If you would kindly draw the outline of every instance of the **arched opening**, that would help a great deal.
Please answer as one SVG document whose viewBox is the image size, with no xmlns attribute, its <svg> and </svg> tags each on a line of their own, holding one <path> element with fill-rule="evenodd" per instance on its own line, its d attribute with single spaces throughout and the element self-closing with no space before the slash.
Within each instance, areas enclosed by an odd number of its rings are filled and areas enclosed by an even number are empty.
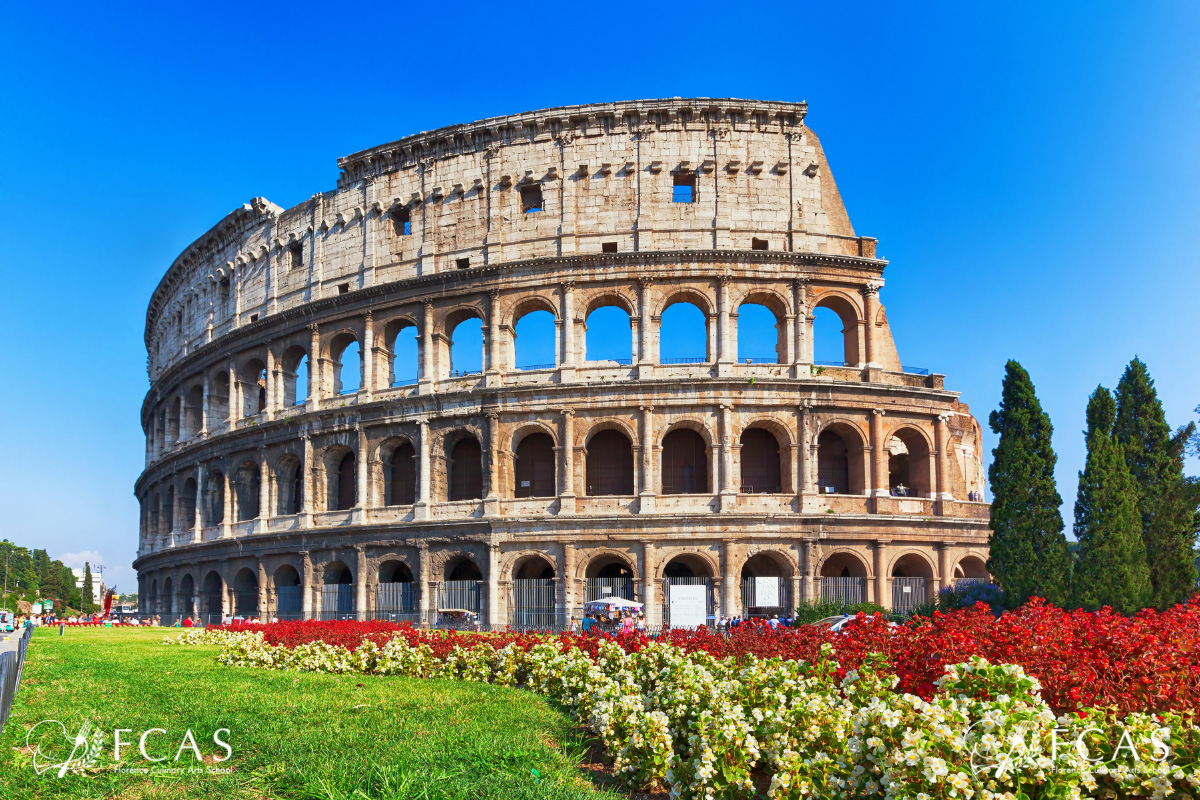
<svg viewBox="0 0 1200 800">
<path fill-rule="evenodd" d="M 209 396 L 209 407 L 210 411 L 208 423 L 211 430 L 218 423 L 225 423 L 228 418 L 230 406 L 230 393 L 231 389 L 228 372 L 222 369 L 214 375 Z"/>
<path fill-rule="evenodd" d="M 235 489 L 236 517 L 237 521 L 244 521 L 254 519 L 260 515 L 260 495 L 261 479 L 258 465 L 252 461 L 246 461 L 241 464 L 235 474 Z"/>
<path fill-rule="evenodd" d="M 470 558 L 460 557 L 446 562 L 444 573 L 445 579 L 440 586 L 439 610 L 465 610 L 477 614 L 482 607 L 480 583 L 484 580 L 480 569 Z"/>
<path fill-rule="evenodd" d="M 195 583 L 191 574 L 185 574 L 181 580 L 179 586 L 176 607 L 180 615 L 194 618 L 197 612 L 195 605 Z"/>
<path fill-rule="evenodd" d="M 389 560 L 380 565 L 376 590 L 375 617 L 383 619 L 395 619 L 403 615 L 411 615 L 417 612 L 417 598 L 413 574 L 407 564 L 399 560 Z"/>
<path fill-rule="evenodd" d="M 308 357 L 306 351 L 298 345 L 294 345 L 285 351 L 281 360 L 281 365 L 283 385 L 283 407 L 288 408 L 306 403 L 308 393 Z"/>
<path fill-rule="evenodd" d="M 150 613 L 159 613 L 159 600 L 158 583 L 157 579 L 152 579 L 150 586 L 148 600 L 148 606 Z"/>
<path fill-rule="evenodd" d="M 783 491 L 783 468 L 781 448 L 775 435 L 762 427 L 752 427 L 745 430 L 740 437 L 741 483 L 741 492 L 749 494 L 779 493 Z"/>
<path fill-rule="evenodd" d="M 168 486 L 166 493 L 163 509 L 163 520 L 165 532 L 169 533 L 173 531 L 175 522 L 174 517 L 175 495 L 175 490 L 174 486 Z"/>
<path fill-rule="evenodd" d="M 814 362 L 819 365 L 830 366 L 855 366 L 860 364 L 858 310 L 850 301 L 836 295 L 821 299 L 813 313 L 813 336 Z"/>
<path fill-rule="evenodd" d="M 629 312 L 623 307 L 616 305 L 598 305 L 590 310 L 585 319 L 584 327 L 585 339 L 585 360 L 593 362 L 614 362 L 619 365 L 631 365 L 633 358 L 632 324 Z"/>
<path fill-rule="evenodd" d="M 235 605 L 234 612 L 235 616 L 250 618 L 259 616 L 259 586 L 256 574 L 248 568 L 243 568 L 236 575 L 234 581 Z"/>
<path fill-rule="evenodd" d="M 206 526 L 210 527 L 218 525 L 224 522 L 224 475 L 219 471 L 214 470 L 208 474 L 205 487 L 206 499 Z"/>
<path fill-rule="evenodd" d="M 214 624 L 220 621 L 224 612 L 223 602 L 224 592 L 224 582 L 217 571 L 209 571 L 202 582 L 202 612 L 205 616 L 205 623 Z"/>
<path fill-rule="evenodd" d="M 741 571 L 742 612 L 744 617 L 765 617 L 786 615 L 792 609 L 790 569 L 785 567 L 780 556 L 770 553 L 758 553 L 747 559 Z"/>
<path fill-rule="evenodd" d="M 665 625 L 677 628 L 690 628 L 706 626 L 715 615 L 715 602 L 713 588 L 712 571 L 707 561 L 699 556 L 687 554 L 674 557 L 663 567 L 663 620 Z"/>
<path fill-rule="evenodd" d="M 901 497 L 932 497 L 932 483 L 931 472 L 933 464 L 927 441 L 922 435 L 912 428 L 902 428 L 894 433 L 888 444 L 888 481 L 891 495 Z"/>
<path fill-rule="evenodd" d="M 398 443 L 384 459 L 385 481 L 385 504 L 390 506 L 395 505 L 411 505 L 416 502 L 417 482 L 417 471 L 416 452 L 411 442 L 406 441 Z"/>
<path fill-rule="evenodd" d="M 901 557 L 894 562 L 891 575 L 892 593 L 891 609 L 898 613 L 908 613 L 929 601 L 929 588 L 933 578 L 933 569 L 930 563 L 919 555 L 910 553 Z"/>
<path fill-rule="evenodd" d="M 357 340 L 351 333 L 341 333 L 333 339 L 330 346 L 335 395 L 353 394 L 361 390 L 362 362 L 360 346 Z"/>
<path fill-rule="evenodd" d="M 818 485 L 820 493 L 865 495 L 863 443 L 862 437 L 847 424 L 834 424 L 822 431 L 818 437 Z"/>
<path fill-rule="evenodd" d="M 189 438 L 198 434 L 202 428 L 203 408 L 203 387 L 199 385 L 193 385 L 187 390 L 184 398 L 180 438 Z"/>
<path fill-rule="evenodd" d="M 659 363 L 668 364 L 706 363 L 709 359 L 707 321 L 705 314 L 697 305 L 684 301 L 676 301 L 664 308 L 659 323 Z"/>
<path fill-rule="evenodd" d="M 276 598 L 275 616 L 282 620 L 289 619 L 298 619 L 302 617 L 302 588 L 300 575 L 297 569 L 290 565 L 283 565 L 276 570 L 273 578 Z"/>
<path fill-rule="evenodd" d="M 389 357 L 389 385 L 395 387 L 417 384 L 420 373 L 420 366 L 418 328 L 409 320 L 400 320 L 391 323 L 388 327 L 386 334 Z"/>
<path fill-rule="evenodd" d="M 150 511 L 150 531 L 152 535 L 157 537 L 161 535 L 161 496 L 157 493 L 153 496 Z"/>
<path fill-rule="evenodd" d="M 329 619 L 350 618 L 355 613 L 355 597 L 352 571 L 341 561 L 332 561 L 324 567 L 320 619 Z"/>
<path fill-rule="evenodd" d="M 296 456 L 288 454 L 280 459 L 276 467 L 277 511 L 278 515 L 292 515 L 301 513 L 303 500 L 303 481 L 304 473 L 302 461 Z"/>
<path fill-rule="evenodd" d="M 267 404 L 266 381 L 267 377 L 266 368 L 262 361 L 256 358 L 248 361 L 243 367 L 241 375 L 241 388 L 243 408 L 243 416 L 248 417 L 254 416 L 265 411 Z"/>
<path fill-rule="evenodd" d="M 608 429 L 597 433 L 588 441 L 586 450 L 585 475 L 588 496 L 599 496 L 630 495 L 634 494 L 634 474 L 632 446 L 628 437 L 618 430 Z"/>
<path fill-rule="evenodd" d="M 454 377 L 481 373 L 483 368 L 483 321 L 471 312 L 460 311 L 450 316 L 447 321 L 447 335 L 449 339 L 449 376 Z"/>
<path fill-rule="evenodd" d="M 328 471 L 328 508 L 333 511 L 349 510 L 355 507 L 357 503 L 356 458 L 354 451 L 344 448 L 337 448 L 332 452 L 328 463 L 332 464 L 334 469 Z"/>
<path fill-rule="evenodd" d="M 670 432 L 663 438 L 661 455 L 662 461 L 661 471 L 662 489 L 663 494 L 705 494 L 709 492 L 708 468 L 708 448 L 702 436 L 694 430 L 687 428 L 680 428 Z"/>
<path fill-rule="evenodd" d="M 173 615 L 175 612 L 175 598 L 172 579 L 169 575 L 164 581 L 162 596 L 161 594 L 162 610 L 163 614 Z"/>
<path fill-rule="evenodd" d="M 633 582 L 633 571 L 630 563 L 622 557 L 615 554 L 604 554 L 595 557 L 587 565 L 585 572 L 585 592 L 586 602 L 604 599 L 608 597 L 617 597 L 634 601 Z"/>
<path fill-rule="evenodd" d="M 547 434 L 542 432 L 534 432 L 523 437 L 518 444 L 514 456 L 514 495 L 518 498 L 541 497 L 551 497 L 556 495 L 555 455 L 553 439 Z"/>
<path fill-rule="evenodd" d="M 821 596 L 823 600 L 844 605 L 852 605 L 866 602 L 866 585 L 868 572 L 864 561 L 853 553 L 843 552 L 830 555 L 822 564 L 820 572 Z"/>
<path fill-rule="evenodd" d="M 541 309 L 531 311 L 518 318 L 513 330 L 513 363 L 518 370 L 550 369 L 556 366 L 557 336 L 555 315 L 548 310 Z"/>
<path fill-rule="evenodd" d="M 991 579 L 983 559 L 969 554 L 958 561 L 952 572 L 954 589 L 958 591 L 962 591 L 974 585 L 991 583 Z"/>
<path fill-rule="evenodd" d="M 195 527 L 196 516 L 197 485 L 195 480 L 189 477 L 184 482 L 180 497 L 182 516 L 182 522 L 185 529 L 190 530 Z"/>
<path fill-rule="evenodd" d="M 510 593 L 510 626 L 520 630 L 542 630 L 554 627 L 557 621 L 555 572 L 553 566 L 543 558 L 535 556 L 520 560 L 514 567 Z"/>
<path fill-rule="evenodd" d="M 464 435 L 453 444 L 448 457 L 449 485 L 448 499 L 452 501 L 475 500 L 483 498 L 483 481 L 482 452 L 480 442 L 472 435 Z"/>
<path fill-rule="evenodd" d="M 745 302 L 738 308 L 736 325 L 737 347 L 737 360 L 742 363 L 783 363 L 786 346 L 784 340 L 784 327 L 773 310 L 759 303 Z"/>
<path fill-rule="evenodd" d="M 169 401 L 166 431 L 166 435 L 168 447 L 172 446 L 180 440 L 180 433 L 182 412 L 181 410 L 182 398 L 173 398 Z"/>
</svg>

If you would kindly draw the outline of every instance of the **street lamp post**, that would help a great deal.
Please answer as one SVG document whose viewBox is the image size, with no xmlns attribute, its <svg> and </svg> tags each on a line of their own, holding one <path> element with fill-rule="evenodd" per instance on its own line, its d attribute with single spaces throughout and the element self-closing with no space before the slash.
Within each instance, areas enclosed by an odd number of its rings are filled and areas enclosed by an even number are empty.
<svg viewBox="0 0 1200 800">
<path fill-rule="evenodd" d="M 4 604 L 6 607 L 7 595 L 7 584 L 9 573 L 9 560 L 13 552 L 11 549 L 6 557 L 5 568 L 4 597 Z"/>
</svg>

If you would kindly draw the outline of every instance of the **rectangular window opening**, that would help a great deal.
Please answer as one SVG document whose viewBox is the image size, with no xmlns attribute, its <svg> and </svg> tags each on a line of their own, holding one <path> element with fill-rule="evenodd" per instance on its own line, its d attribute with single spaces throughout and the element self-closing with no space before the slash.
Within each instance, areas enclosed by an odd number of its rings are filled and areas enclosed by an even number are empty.
<svg viewBox="0 0 1200 800">
<path fill-rule="evenodd" d="M 458 269 L 468 269 L 470 266 L 470 258 L 456 258 L 456 265 Z"/>
<path fill-rule="evenodd" d="M 252 314 L 250 318 L 250 322 L 253 323 L 253 322 L 257 322 L 259 318 L 259 314 Z"/>
<path fill-rule="evenodd" d="M 345 294 L 350 292 L 350 283 L 342 283 L 338 287 L 339 294 Z"/>
<path fill-rule="evenodd" d="M 543 211 L 543 195 L 541 186 L 538 184 L 533 184 L 520 187 L 521 204 L 523 213 L 537 213 Z"/>
<path fill-rule="evenodd" d="M 696 177 L 695 173 L 689 171 L 687 172 L 675 172 L 673 179 L 673 186 L 672 203 L 691 203 L 695 202 L 696 194 Z"/>
<path fill-rule="evenodd" d="M 767 239 L 752 238 L 752 242 L 751 249 L 754 250 L 765 251 L 769 249 Z"/>
<path fill-rule="evenodd" d="M 297 243 L 289 246 L 290 267 L 293 269 L 298 269 L 303 267 L 303 244 Z"/>
<path fill-rule="evenodd" d="M 411 216 L 409 208 L 398 208 L 391 214 L 395 235 L 400 236 L 407 236 L 411 235 Z"/>
<path fill-rule="evenodd" d="M 607 253 L 618 253 L 618 242 L 603 242 L 602 245 L 602 252 Z"/>
</svg>

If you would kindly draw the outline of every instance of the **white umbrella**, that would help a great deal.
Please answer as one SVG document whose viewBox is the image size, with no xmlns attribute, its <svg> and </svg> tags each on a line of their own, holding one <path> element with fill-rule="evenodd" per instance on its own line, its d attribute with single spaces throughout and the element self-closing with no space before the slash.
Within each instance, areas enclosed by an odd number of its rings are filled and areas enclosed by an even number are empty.
<svg viewBox="0 0 1200 800">
<path fill-rule="evenodd" d="M 642 608 L 644 604 L 615 596 L 587 602 L 584 607 L 597 605 L 620 608 Z"/>
</svg>

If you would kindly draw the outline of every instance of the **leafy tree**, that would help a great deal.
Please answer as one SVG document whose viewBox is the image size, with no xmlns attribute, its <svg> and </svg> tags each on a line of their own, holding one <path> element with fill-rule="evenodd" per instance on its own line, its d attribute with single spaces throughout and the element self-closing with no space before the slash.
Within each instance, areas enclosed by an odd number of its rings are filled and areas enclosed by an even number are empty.
<svg viewBox="0 0 1200 800">
<path fill-rule="evenodd" d="M 1090 611 L 1107 605 L 1124 614 L 1132 614 L 1144 607 L 1151 597 L 1151 587 L 1139 507 L 1139 491 L 1126 463 L 1122 445 L 1112 436 L 1117 406 L 1110 391 L 1099 385 L 1088 401 L 1087 411 L 1087 461 L 1080 477 L 1074 512 L 1074 533 L 1080 544 L 1080 557 L 1075 566 L 1071 585 L 1073 602 Z"/>
<path fill-rule="evenodd" d="M 994 497 L 992 504 L 989 569 L 1005 592 L 1007 602 L 1014 605 L 1022 603 L 1031 596 L 1040 596 L 1057 605 L 1065 605 L 1071 566 L 1054 474 L 1056 459 L 1051 443 L 1052 426 L 1048 415 L 1042 410 L 1029 375 L 1017 361 L 1011 359 L 1006 366 L 1000 407 L 989 416 L 989 426 L 1000 438 L 988 473 Z"/>
<path fill-rule="evenodd" d="M 93 601 L 94 591 L 92 574 L 90 568 L 90 563 L 85 562 L 85 573 L 81 593 L 81 598 L 82 604 L 80 608 L 83 614 L 93 613 L 96 607 Z"/>
<path fill-rule="evenodd" d="M 1168 425 L 1153 382 L 1144 363 L 1136 357 L 1129 364 L 1116 389 L 1115 437 L 1121 443 L 1127 465 L 1139 488 L 1139 508 L 1152 588 L 1151 605 L 1161 609 L 1184 601 L 1194 589 L 1197 573 L 1193 553 L 1198 524 L 1195 483 L 1183 476 L 1183 457 L 1187 443 L 1195 434 L 1195 424 L 1186 426 L 1174 435 Z"/>
</svg>

